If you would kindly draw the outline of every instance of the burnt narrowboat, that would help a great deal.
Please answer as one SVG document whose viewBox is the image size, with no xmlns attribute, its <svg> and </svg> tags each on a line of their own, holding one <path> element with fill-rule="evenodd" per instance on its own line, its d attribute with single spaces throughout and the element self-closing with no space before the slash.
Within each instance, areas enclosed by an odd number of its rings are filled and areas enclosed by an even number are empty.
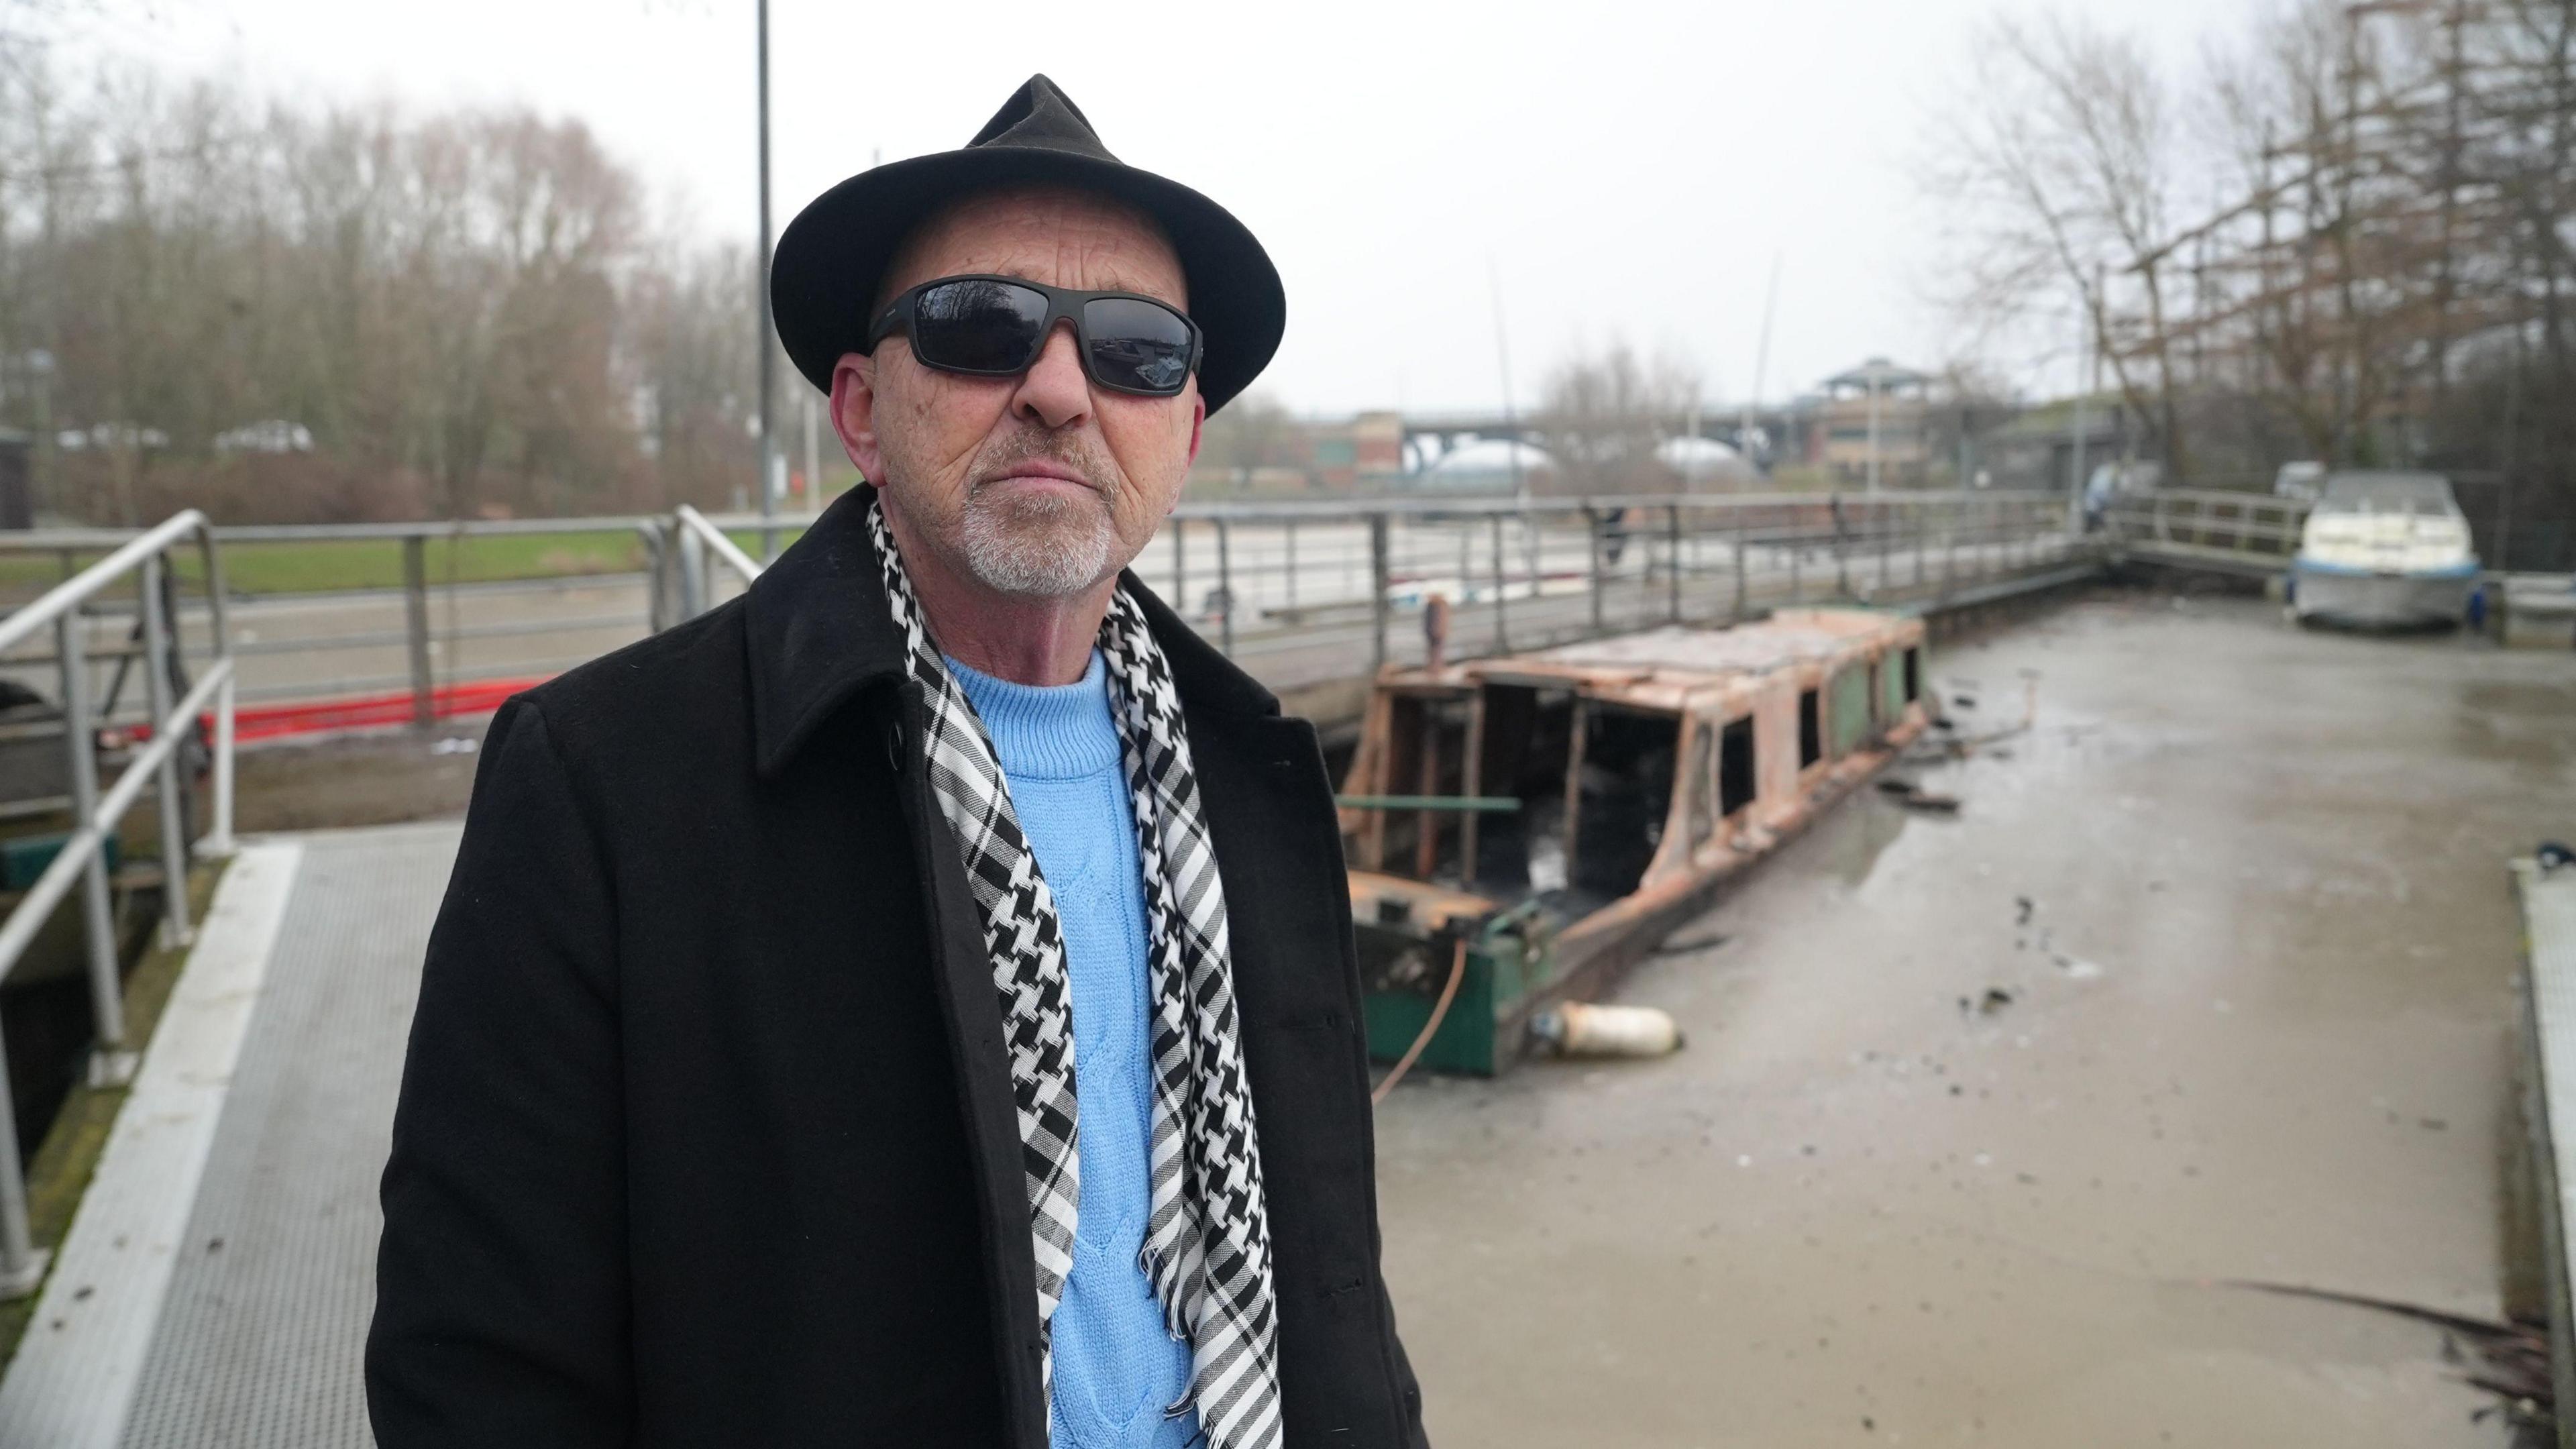
<svg viewBox="0 0 2576 1449">
<path fill-rule="evenodd" d="M 1425 1068 L 1492 1075 L 1524 1052 L 1533 1013 L 1562 1000 L 1589 1000 L 1710 900 L 1715 888 L 1888 763 L 1931 719 L 1925 634 L 1920 620 L 1861 609 L 1801 609 L 1726 628 L 1669 627 L 1531 652 L 1421 668 L 1389 668 L 1378 677 L 1344 787 L 1342 817 L 1372 1056 L 1395 1061 L 1416 1045 L 1437 1010 L 1440 1020 L 1419 1054 Z"/>
</svg>

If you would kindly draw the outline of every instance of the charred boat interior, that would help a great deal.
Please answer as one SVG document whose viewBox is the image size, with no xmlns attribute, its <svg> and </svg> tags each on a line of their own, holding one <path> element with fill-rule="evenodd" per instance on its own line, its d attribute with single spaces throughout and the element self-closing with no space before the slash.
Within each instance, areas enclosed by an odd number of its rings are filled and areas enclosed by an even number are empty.
<svg viewBox="0 0 2576 1449">
<path fill-rule="evenodd" d="M 1345 785 L 1343 820 L 1375 1052 L 1391 1057 L 1431 1030 L 1430 1066 L 1490 1072 L 1519 1051 L 1516 1031 L 1541 1001 L 1598 989 L 1700 903 L 1718 880 L 1760 854 L 1886 760 L 1924 722 L 1922 628 L 1916 621 L 1859 610 L 1806 610 L 1728 629 L 1667 629 L 1529 654 L 1387 673 L 1379 682 Z M 1429 1025 L 1444 993 L 1459 1019 Z"/>
</svg>

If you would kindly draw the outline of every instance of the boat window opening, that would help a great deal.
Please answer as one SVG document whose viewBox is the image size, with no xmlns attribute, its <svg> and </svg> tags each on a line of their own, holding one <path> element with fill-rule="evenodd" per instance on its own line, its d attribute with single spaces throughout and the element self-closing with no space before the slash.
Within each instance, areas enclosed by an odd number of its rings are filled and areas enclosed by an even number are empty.
<svg viewBox="0 0 2576 1449">
<path fill-rule="evenodd" d="M 1817 764 L 1822 759 L 1822 740 L 1820 695 L 1816 688 L 1801 690 L 1799 697 L 1799 765 L 1802 770 Z"/>
<path fill-rule="evenodd" d="M 1407 695 L 1391 700 L 1387 754 L 1382 763 L 1383 787 L 1377 793 L 1393 796 L 1449 797 L 1464 793 L 1462 782 L 1469 705 L 1464 696 Z M 1452 810 L 1389 809 L 1382 812 L 1383 824 L 1374 827 L 1370 851 L 1382 867 L 1426 882 L 1457 875 L 1460 856 L 1462 815 Z"/>
<path fill-rule="evenodd" d="M 1712 730 L 1706 722 L 1694 725 L 1688 768 L 1690 798 L 1688 812 L 1690 845 L 1695 848 L 1711 839 L 1719 812 L 1713 808 L 1714 778 L 1719 768 L 1712 746 Z"/>
<path fill-rule="evenodd" d="M 1903 700 L 1910 705 L 1921 698 L 1921 651 L 1919 647 L 1909 647 L 1903 654 Z"/>
<path fill-rule="evenodd" d="M 1731 819 L 1754 800 L 1756 787 L 1754 720 L 1749 716 L 1726 723 L 1722 735 L 1718 766 L 1719 794 L 1719 814 Z"/>
<path fill-rule="evenodd" d="M 1575 784 L 1579 799 L 1566 887 L 1576 899 L 1606 903 L 1630 894 L 1638 887 L 1660 844 L 1672 797 L 1680 732 L 1671 713 L 1628 710 L 1592 700 Z"/>
<path fill-rule="evenodd" d="M 1885 726 L 1886 722 L 1882 705 L 1885 697 L 1882 685 L 1882 663 L 1873 659 L 1867 666 L 1867 682 L 1868 710 L 1873 732 Z"/>
<path fill-rule="evenodd" d="M 1483 722 L 1476 795 L 1516 799 L 1520 810 L 1482 814 L 1475 818 L 1474 880 L 1462 883 L 1480 894 L 1507 901 L 1564 886 L 1563 807 L 1575 701 L 1572 692 L 1506 684 L 1486 684 L 1483 693 Z M 1459 868 L 1459 852 L 1453 848 L 1438 852 L 1437 866 L 1453 872 Z M 1389 854 L 1397 870 L 1415 859 Z"/>
</svg>

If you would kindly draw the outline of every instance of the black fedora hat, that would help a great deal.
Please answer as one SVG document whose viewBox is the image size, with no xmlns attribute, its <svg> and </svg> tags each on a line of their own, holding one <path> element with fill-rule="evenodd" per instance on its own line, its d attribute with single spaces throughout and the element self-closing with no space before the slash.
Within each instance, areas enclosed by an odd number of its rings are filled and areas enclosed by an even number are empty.
<svg viewBox="0 0 2576 1449">
<path fill-rule="evenodd" d="M 835 185 L 803 209 L 781 235 L 772 262 L 770 285 L 776 327 L 786 352 L 806 378 L 827 392 L 839 357 L 864 348 L 871 307 L 886 268 L 906 236 L 937 207 L 968 194 L 1013 185 L 1055 184 L 1099 192 L 1132 205 L 1158 221 L 1172 240 L 1188 282 L 1188 311 L 1206 337 L 1198 388 L 1211 414 L 1241 391 L 1270 361 L 1285 327 L 1284 290 L 1266 251 L 1243 224 L 1200 192 L 1116 160 L 1072 101 L 1045 75 L 1034 76 L 1022 86 L 965 147 L 877 166 Z"/>
</svg>

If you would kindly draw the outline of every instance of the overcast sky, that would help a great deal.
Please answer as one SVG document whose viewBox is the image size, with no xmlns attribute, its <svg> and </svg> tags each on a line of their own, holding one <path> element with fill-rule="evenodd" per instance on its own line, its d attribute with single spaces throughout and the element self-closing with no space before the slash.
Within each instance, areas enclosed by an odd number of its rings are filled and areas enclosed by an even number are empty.
<svg viewBox="0 0 2576 1449">
<path fill-rule="evenodd" d="M 1956 350 L 1935 306 L 1941 215 L 1912 181 L 1927 120 L 1964 79 L 1968 34 L 1994 0 L 1807 0 L 1803 3 L 1342 4 L 1038 5 L 774 0 L 771 19 L 775 209 L 780 227 L 806 199 L 871 161 L 959 146 L 1032 70 L 1063 84 L 1121 158 L 1192 184 L 1233 210 L 1265 241 L 1288 285 L 1290 330 L 1261 386 L 1301 411 L 1492 406 L 1503 398 L 1495 298 L 1506 322 L 1513 396 L 1528 407 L 1553 362 L 1617 336 L 1695 367 L 1713 404 L 1733 404 L 1753 385 L 1766 279 L 1780 257 L 1777 317 L 1762 394 L 1775 399 L 1874 354 L 1934 367 Z M 99 43 L 182 72 L 224 72 L 286 97 L 528 106 L 585 120 L 653 185 L 662 215 L 709 235 L 750 236 L 757 221 L 752 0 L 228 0 L 154 0 L 157 16 L 96 26 Z M 2254 0 L 2076 0 L 2101 24 L 2139 29 L 2181 65 L 2206 33 L 2241 29 Z M 2046 358 L 1998 359 L 2029 380 Z"/>
</svg>

